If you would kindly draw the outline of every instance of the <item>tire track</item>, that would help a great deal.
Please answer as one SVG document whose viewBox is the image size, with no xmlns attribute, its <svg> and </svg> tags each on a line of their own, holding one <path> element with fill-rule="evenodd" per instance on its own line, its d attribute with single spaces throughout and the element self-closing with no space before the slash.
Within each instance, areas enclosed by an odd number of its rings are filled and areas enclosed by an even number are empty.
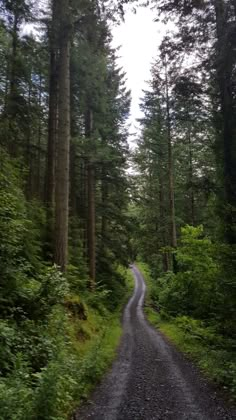
<svg viewBox="0 0 236 420">
<path fill-rule="evenodd" d="M 111 370 L 92 396 L 91 401 L 74 416 L 76 420 L 196 420 L 231 420 L 236 419 L 236 413 L 234 409 L 226 408 L 222 402 L 217 397 L 215 393 L 202 377 L 196 367 L 171 345 L 162 334 L 149 325 L 144 316 L 143 307 L 146 287 L 143 277 L 137 268 L 133 265 L 132 270 L 135 282 L 134 292 L 124 311 L 123 320 L 123 334 L 117 357 Z"/>
</svg>

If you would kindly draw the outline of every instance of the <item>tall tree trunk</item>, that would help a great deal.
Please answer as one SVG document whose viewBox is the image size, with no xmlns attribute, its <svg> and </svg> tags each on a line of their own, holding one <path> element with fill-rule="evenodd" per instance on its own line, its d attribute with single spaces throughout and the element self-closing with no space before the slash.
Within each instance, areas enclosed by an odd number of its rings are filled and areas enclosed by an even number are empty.
<svg viewBox="0 0 236 420">
<path fill-rule="evenodd" d="M 78 182 L 78 168 L 79 164 L 76 151 L 77 149 L 76 138 L 78 134 L 78 129 L 76 120 L 77 112 L 75 101 L 75 97 L 74 93 L 77 88 L 73 83 L 74 75 L 71 68 L 70 73 L 70 77 L 71 81 L 70 88 L 70 99 L 71 103 L 70 107 L 71 111 L 71 137 L 72 139 L 70 147 L 70 216 L 75 217 L 79 216 L 78 201 L 78 196 L 80 196 L 81 186 L 81 178 Z"/>
<path fill-rule="evenodd" d="M 8 150 L 11 155 L 16 156 L 18 147 L 15 127 L 13 123 L 13 119 L 15 118 L 16 108 L 16 102 L 18 99 L 17 73 L 17 65 L 18 43 L 18 32 L 19 18 L 16 12 L 14 15 L 13 27 L 12 32 L 12 42 L 10 64 L 10 71 L 9 90 L 9 94 L 7 100 L 7 106 L 6 106 L 8 130 L 7 131 L 7 140 Z"/>
<path fill-rule="evenodd" d="M 83 242 L 84 248 L 83 246 L 84 252 L 84 256 L 85 260 L 88 260 L 88 186 L 87 165 L 87 159 L 85 159 L 81 168 L 82 191 L 82 193 L 80 205 L 80 211 L 82 216 L 83 226 Z"/>
<path fill-rule="evenodd" d="M 48 133 L 47 158 L 46 176 L 45 183 L 45 203 L 47 208 L 51 210 L 53 209 L 55 200 L 55 175 L 56 153 L 57 134 L 58 106 L 58 88 L 57 65 L 57 61 L 56 57 L 55 52 L 51 52 L 50 76 L 49 97 L 49 110 Z"/>
<path fill-rule="evenodd" d="M 57 155 L 56 178 L 55 201 L 55 263 L 60 266 L 62 271 L 66 270 L 68 255 L 68 229 L 69 207 L 69 161 L 70 139 L 70 35 L 69 0 L 60 0 L 59 5 L 60 27 L 60 44 L 58 66 L 58 95 L 59 99 L 58 106 L 58 136 Z"/>
<path fill-rule="evenodd" d="M 9 88 L 10 70 L 10 63 L 8 59 L 7 62 L 6 66 L 5 81 L 4 98 L 4 103 L 3 114 L 6 115 L 7 113 L 8 102 Z M 2 142 L 2 139 L 1 140 Z"/>
<path fill-rule="evenodd" d="M 161 166 L 162 158 L 160 158 L 159 172 L 159 194 L 160 218 L 162 233 L 161 235 L 162 239 L 162 246 L 165 247 L 167 246 L 166 234 L 165 217 L 165 212 L 164 195 L 163 174 L 163 172 Z M 164 251 L 162 259 L 163 261 L 163 271 L 166 272 L 171 269 L 170 268 L 170 263 L 169 256 L 168 252 Z"/>
<path fill-rule="evenodd" d="M 28 93 L 28 119 L 27 136 L 27 140 L 25 154 L 25 160 L 27 164 L 27 168 L 28 170 L 26 188 L 25 193 L 28 200 L 32 199 L 34 195 L 34 191 L 33 172 L 33 158 L 32 147 L 31 143 L 32 131 L 31 126 L 32 128 L 31 119 L 31 100 L 32 88 L 31 81 L 29 82 Z"/>
<path fill-rule="evenodd" d="M 169 89 L 168 73 L 167 64 L 167 60 L 165 56 L 165 70 L 166 104 L 166 111 L 167 131 L 168 153 L 168 169 L 169 191 L 169 195 L 170 217 L 170 234 L 171 246 L 175 249 L 177 246 L 176 225 L 175 216 L 175 208 L 174 185 L 173 162 L 172 142 L 171 133 L 171 121 L 170 112 Z"/>
<path fill-rule="evenodd" d="M 77 174 L 76 167 L 77 163 L 76 154 L 76 148 L 75 144 L 71 144 L 70 147 L 70 216 L 74 217 L 78 216 L 78 212 L 77 209 L 78 208 L 77 201 L 77 193 L 78 195 L 77 186 Z"/>
<path fill-rule="evenodd" d="M 102 241 L 101 245 L 103 249 L 104 251 L 105 249 L 106 242 L 107 236 L 107 229 L 108 225 L 107 223 L 107 219 L 106 210 L 105 212 L 108 196 L 108 186 L 106 178 L 106 170 L 103 164 L 102 171 L 102 181 L 101 190 L 102 198 L 101 196 L 102 204 L 102 210 L 101 229 L 101 241 Z"/>
<path fill-rule="evenodd" d="M 232 45 L 234 37 L 230 30 L 231 23 L 226 22 L 229 18 L 227 5 L 221 0 L 215 0 L 214 4 L 215 8 L 217 40 L 217 61 L 216 66 L 219 89 L 220 96 L 222 123 L 221 138 L 221 151 L 223 158 L 223 179 L 224 197 L 221 197 L 222 202 L 222 216 L 224 217 L 225 239 L 230 244 L 236 244 L 236 140 L 235 119 L 233 101 L 233 69 L 235 65 L 233 58 L 232 50 L 235 45 Z"/>
<path fill-rule="evenodd" d="M 47 158 L 47 162 L 45 182 L 45 203 L 48 210 L 49 223 L 51 223 L 51 219 L 55 201 L 55 175 L 56 153 L 57 134 L 58 132 L 57 128 L 58 124 L 58 53 L 59 47 L 58 43 L 59 21 L 58 1 L 54 0 L 52 4 L 52 22 L 50 34 L 50 69 L 49 92 L 49 106 L 48 129 Z"/>
<path fill-rule="evenodd" d="M 193 159 L 192 152 L 191 133 L 191 128 L 189 124 L 188 131 L 188 138 L 189 158 L 189 179 L 190 199 L 190 218 L 192 226 L 194 226 L 195 222 L 195 201 L 194 197 L 193 180 Z"/>
<path fill-rule="evenodd" d="M 42 95 L 42 74 L 40 74 L 39 92 L 38 101 L 39 110 L 38 117 L 38 132 L 37 151 L 37 171 L 36 186 L 36 190 L 38 199 L 41 199 L 41 149 L 42 129 L 42 120 L 41 115 Z"/>
<path fill-rule="evenodd" d="M 59 43 L 58 37 L 59 31 L 59 9 L 57 0 L 53 0 L 52 5 L 52 20 L 49 37 L 50 47 L 50 67 L 49 90 L 49 103 L 48 126 L 47 158 L 45 177 L 44 200 L 46 208 L 47 228 L 45 244 L 45 257 L 51 259 L 53 254 L 55 230 L 55 181 L 57 137 L 58 133 L 58 65 Z"/>
<path fill-rule="evenodd" d="M 95 286 L 96 276 L 96 222 L 95 199 L 95 174 L 94 165 L 91 160 L 90 156 L 87 165 L 87 177 L 88 199 L 88 212 L 87 229 L 88 253 L 89 267 L 90 287 L 92 290 Z M 86 136 L 90 141 L 90 152 L 93 146 L 91 143 L 92 139 L 93 125 L 93 115 L 91 110 L 88 110 L 86 117 Z"/>
</svg>

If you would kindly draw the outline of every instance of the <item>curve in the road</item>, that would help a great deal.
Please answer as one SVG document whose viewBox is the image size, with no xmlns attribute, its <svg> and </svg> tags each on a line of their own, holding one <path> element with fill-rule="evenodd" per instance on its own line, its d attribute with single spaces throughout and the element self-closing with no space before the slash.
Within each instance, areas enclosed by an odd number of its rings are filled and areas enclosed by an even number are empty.
<svg viewBox="0 0 236 420">
<path fill-rule="evenodd" d="M 170 344 L 162 334 L 149 325 L 144 316 L 143 307 L 146 287 L 143 277 L 137 268 L 133 265 L 132 270 L 135 282 L 134 292 L 125 309 L 123 317 L 123 334 L 117 357 L 110 372 L 94 393 L 90 402 L 74 416 L 76 420 L 196 420 L 236 420 L 236 411 L 225 407 L 223 403 L 217 398 L 216 394 L 201 376 L 196 368 L 179 352 Z"/>
</svg>

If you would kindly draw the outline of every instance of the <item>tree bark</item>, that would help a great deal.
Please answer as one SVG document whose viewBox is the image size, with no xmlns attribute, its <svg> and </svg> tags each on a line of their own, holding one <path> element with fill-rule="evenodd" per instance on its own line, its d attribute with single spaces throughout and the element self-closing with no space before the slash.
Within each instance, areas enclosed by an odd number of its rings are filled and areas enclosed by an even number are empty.
<svg viewBox="0 0 236 420">
<path fill-rule="evenodd" d="M 172 142 L 171 133 L 171 121 L 170 112 L 169 89 L 169 85 L 167 69 L 167 62 L 165 57 L 165 73 L 166 95 L 166 111 L 167 131 L 168 153 L 168 168 L 169 190 L 169 195 L 170 217 L 170 234 L 171 246 L 175 249 L 177 246 L 176 226 L 175 217 L 175 208 L 174 185 L 173 162 Z"/>
<path fill-rule="evenodd" d="M 90 156 L 87 165 L 87 177 L 88 199 L 88 213 L 87 228 L 88 256 L 89 270 L 90 284 L 90 288 L 94 290 L 96 279 L 96 221 L 95 198 L 95 174 L 94 165 L 91 160 Z M 85 125 L 86 133 L 85 133 L 90 142 L 90 153 L 92 150 L 91 138 L 93 130 L 93 115 L 91 110 L 88 110 L 87 112 Z"/>
<path fill-rule="evenodd" d="M 41 115 L 42 95 L 42 74 L 40 74 L 39 92 L 38 101 L 39 110 L 38 121 L 38 132 L 37 151 L 37 170 L 36 187 L 37 195 L 38 199 L 41 199 L 41 149 L 42 129 L 42 122 Z"/>
<path fill-rule="evenodd" d="M 70 139 L 70 31 L 69 4 L 69 0 L 60 0 L 59 5 L 60 27 L 60 44 L 58 66 L 58 95 L 59 99 L 58 104 L 58 137 L 57 154 L 56 177 L 55 202 L 55 263 L 60 267 L 62 271 L 66 270 L 68 255 L 68 229 L 69 207 L 69 161 Z"/>
<path fill-rule="evenodd" d="M 30 113 L 31 107 L 31 91 L 32 89 L 31 82 L 29 82 L 28 93 L 28 111 L 29 123 L 27 129 L 27 140 L 25 154 L 25 160 L 27 164 L 27 168 L 28 170 L 26 188 L 25 193 L 28 200 L 32 199 L 34 195 L 33 186 L 33 169 L 32 154 L 31 139 L 32 133 L 30 120 L 31 122 L 31 111 Z"/>
<path fill-rule="evenodd" d="M 161 163 L 160 161 L 159 170 L 159 196 L 160 216 L 160 221 L 162 225 L 161 230 L 162 228 L 162 246 L 165 247 L 167 246 L 166 236 L 165 217 L 164 193 L 163 176 L 163 172 L 161 167 Z M 169 256 L 167 252 L 165 251 L 162 258 L 163 262 L 163 271 L 166 272 L 170 269 L 170 265 Z"/>
<path fill-rule="evenodd" d="M 7 142 L 9 154 L 15 157 L 17 154 L 18 147 L 15 127 L 12 123 L 15 116 L 16 111 L 17 113 L 16 106 L 16 102 L 18 99 L 17 73 L 17 64 L 18 44 L 19 18 L 17 13 L 15 11 L 14 17 L 12 33 L 12 49 L 10 61 L 10 71 L 9 90 L 9 94 L 7 100 L 7 104 L 6 108 L 8 121 L 7 122 L 8 126 L 7 135 Z"/>
<path fill-rule="evenodd" d="M 56 148 L 58 127 L 58 51 L 59 47 L 58 42 L 58 25 L 59 13 L 57 1 L 54 0 L 52 6 L 52 24 L 50 36 L 50 70 L 49 93 L 49 106 L 48 129 L 47 159 L 46 175 L 45 180 L 45 203 L 48 210 L 48 223 L 50 225 L 55 201 L 55 176 L 56 154 Z"/>
<path fill-rule="evenodd" d="M 229 16 L 227 16 L 228 10 L 225 3 L 221 0 L 215 0 L 214 4 L 215 8 L 217 40 L 217 57 L 216 68 L 219 88 L 222 120 L 221 139 L 221 151 L 223 158 L 223 182 L 224 196 L 220 199 L 223 201 L 222 206 L 222 215 L 224 219 L 224 229 L 226 242 L 230 244 L 236 244 L 236 140 L 235 119 L 233 101 L 233 72 L 234 64 L 232 50 L 233 48 L 232 41 L 235 36 L 230 32 L 231 22 L 228 22 Z"/>
<path fill-rule="evenodd" d="M 107 219 L 106 210 L 105 212 L 108 196 L 108 186 L 106 178 L 106 170 L 103 164 L 102 171 L 102 181 L 101 190 L 102 198 L 101 196 L 102 202 L 102 210 L 101 229 L 101 245 L 104 251 L 105 249 L 105 248 L 107 237 L 107 229 L 108 225 L 107 223 Z"/>
<path fill-rule="evenodd" d="M 193 186 L 193 158 L 192 153 L 191 134 L 191 129 L 189 124 L 188 131 L 188 137 L 189 157 L 189 178 L 190 198 L 190 218 L 192 226 L 194 226 L 195 222 L 195 202 Z"/>
</svg>

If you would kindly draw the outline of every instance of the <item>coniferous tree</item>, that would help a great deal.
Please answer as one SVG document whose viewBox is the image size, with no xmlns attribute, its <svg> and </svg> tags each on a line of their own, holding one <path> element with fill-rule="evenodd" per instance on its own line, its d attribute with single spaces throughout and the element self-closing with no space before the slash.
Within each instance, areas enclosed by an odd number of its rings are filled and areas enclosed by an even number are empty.
<svg viewBox="0 0 236 420">
<path fill-rule="evenodd" d="M 70 53 L 71 31 L 70 5 L 68 0 L 62 0 L 58 7 L 58 16 L 60 36 L 59 45 L 58 70 L 58 139 L 57 150 L 56 173 L 55 204 L 55 261 L 63 271 L 65 271 L 68 257 L 68 234 L 69 212 L 69 161 L 70 139 Z"/>
</svg>

